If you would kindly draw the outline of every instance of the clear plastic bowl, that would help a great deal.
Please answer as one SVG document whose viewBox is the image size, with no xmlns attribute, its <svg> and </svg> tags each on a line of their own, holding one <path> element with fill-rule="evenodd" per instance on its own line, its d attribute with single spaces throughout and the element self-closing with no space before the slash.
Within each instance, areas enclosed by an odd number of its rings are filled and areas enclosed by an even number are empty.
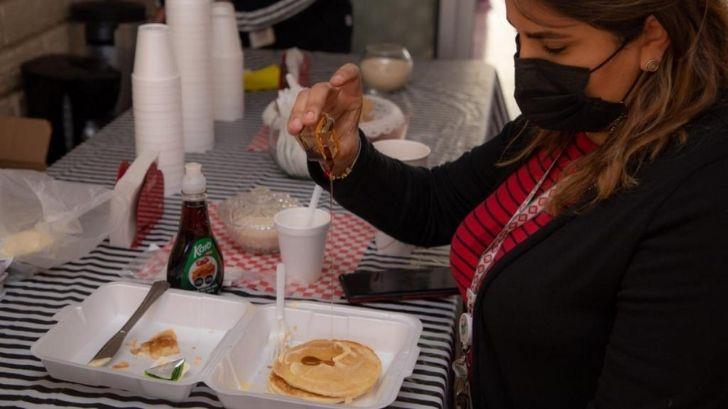
<svg viewBox="0 0 728 409">
<path fill-rule="evenodd" d="M 273 221 L 275 214 L 284 209 L 300 206 L 298 201 L 286 193 L 274 192 L 264 187 L 255 187 L 249 192 L 239 194 L 226 200 L 220 205 L 219 214 L 228 234 L 242 250 L 257 254 L 275 253 L 279 251 L 278 234 Z"/>
</svg>

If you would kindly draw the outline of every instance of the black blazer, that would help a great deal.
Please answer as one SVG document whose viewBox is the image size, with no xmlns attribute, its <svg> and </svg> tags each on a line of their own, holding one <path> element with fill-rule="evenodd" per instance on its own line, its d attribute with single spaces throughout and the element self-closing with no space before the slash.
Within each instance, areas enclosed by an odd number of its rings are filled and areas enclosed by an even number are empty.
<svg viewBox="0 0 728 409">
<path fill-rule="evenodd" d="M 688 127 L 689 139 L 686 145 L 671 147 L 638 173 L 639 187 L 619 193 L 588 211 L 577 213 L 571 208 L 502 258 L 489 273 L 476 302 L 472 390 L 476 407 L 493 408 L 627 409 L 634 408 L 728 408 L 728 105 L 721 104 L 695 119 Z M 491 141 L 468 152 L 455 161 L 432 169 L 412 168 L 378 154 L 362 136 L 362 151 L 349 177 L 334 184 L 336 201 L 396 238 L 423 246 L 446 245 L 467 213 L 484 200 L 519 164 L 505 168 L 493 165 L 510 151 L 507 147 L 523 124 L 518 119 Z M 324 187 L 328 186 L 318 166 L 309 166 L 313 178 Z M 528 135 L 517 140 L 516 148 L 527 141 Z"/>
</svg>

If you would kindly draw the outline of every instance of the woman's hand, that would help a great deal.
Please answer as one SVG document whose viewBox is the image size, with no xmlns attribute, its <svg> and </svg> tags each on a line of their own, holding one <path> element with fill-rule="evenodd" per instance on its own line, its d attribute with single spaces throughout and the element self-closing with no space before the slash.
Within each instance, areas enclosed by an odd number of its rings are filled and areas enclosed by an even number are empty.
<svg viewBox="0 0 728 409">
<path fill-rule="evenodd" d="M 333 117 L 335 121 L 335 129 L 340 141 L 339 153 L 334 162 L 333 174 L 337 175 L 342 173 L 353 164 L 359 149 L 358 126 L 362 108 L 362 90 L 360 74 L 357 66 L 350 63 L 338 69 L 328 82 L 317 83 L 309 89 L 302 90 L 299 94 L 292 110 L 287 127 L 290 134 L 296 136 L 307 126 L 315 125 L 321 114 L 325 112 Z"/>
</svg>

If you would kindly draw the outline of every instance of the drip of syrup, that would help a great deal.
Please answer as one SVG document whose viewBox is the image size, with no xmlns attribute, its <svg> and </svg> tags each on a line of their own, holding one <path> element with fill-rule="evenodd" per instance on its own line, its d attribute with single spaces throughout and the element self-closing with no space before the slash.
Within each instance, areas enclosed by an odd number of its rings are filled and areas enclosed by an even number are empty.
<svg viewBox="0 0 728 409">
<path fill-rule="evenodd" d="M 314 366 L 318 365 L 323 364 L 330 366 L 335 366 L 335 364 L 333 360 L 323 360 L 317 357 L 313 356 L 306 356 L 301 359 L 301 363 L 308 366 Z"/>
<path fill-rule="evenodd" d="M 332 175 L 334 167 L 334 156 L 328 147 L 323 147 L 324 164 L 324 168 L 329 177 L 329 211 L 331 219 L 331 229 L 334 225 L 333 201 L 334 195 L 334 180 Z M 331 320 L 330 325 L 330 339 L 334 340 L 334 320 L 333 307 L 334 303 L 335 283 L 334 276 L 336 275 L 334 269 L 335 264 L 331 256 L 329 258 L 329 271 L 332 276 L 329 286 L 330 308 L 330 316 Z M 335 131 L 332 130 L 333 138 L 336 138 Z"/>
<path fill-rule="evenodd" d="M 334 226 L 333 201 L 334 193 L 333 172 L 335 164 L 335 159 L 339 152 L 339 140 L 335 130 L 333 117 L 323 112 L 315 126 L 306 127 L 297 137 L 300 144 L 305 150 L 308 160 L 320 162 L 329 179 L 329 211 L 331 219 L 331 226 Z M 331 319 L 330 328 L 330 339 L 334 340 L 334 299 L 336 280 L 332 278 L 329 284 L 330 312 Z M 335 276 L 333 259 L 329 255 L 329 271 L 332 276 Z"/>
</svg>

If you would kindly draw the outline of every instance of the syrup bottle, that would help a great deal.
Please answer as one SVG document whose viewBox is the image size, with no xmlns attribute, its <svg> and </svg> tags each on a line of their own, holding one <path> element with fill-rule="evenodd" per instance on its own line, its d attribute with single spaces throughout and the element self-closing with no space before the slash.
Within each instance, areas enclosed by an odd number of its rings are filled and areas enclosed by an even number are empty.
<svg viewBox="0 0 728 409">
<path fill-rule="evenodd" d="M 206 180 L 201 171 L 201 165 L 197 163 L 186 163 L 185 168 L 185 173 L 182 184 L 182 207 L 179 231 L 171 252 L 167 269 L 167 280 L 173 288 L 177 288 L 215 294 L 219 293 L 222 287 L 224 272 L 223 258 L 212 232 L 207 207 Z"/>
</svg>

